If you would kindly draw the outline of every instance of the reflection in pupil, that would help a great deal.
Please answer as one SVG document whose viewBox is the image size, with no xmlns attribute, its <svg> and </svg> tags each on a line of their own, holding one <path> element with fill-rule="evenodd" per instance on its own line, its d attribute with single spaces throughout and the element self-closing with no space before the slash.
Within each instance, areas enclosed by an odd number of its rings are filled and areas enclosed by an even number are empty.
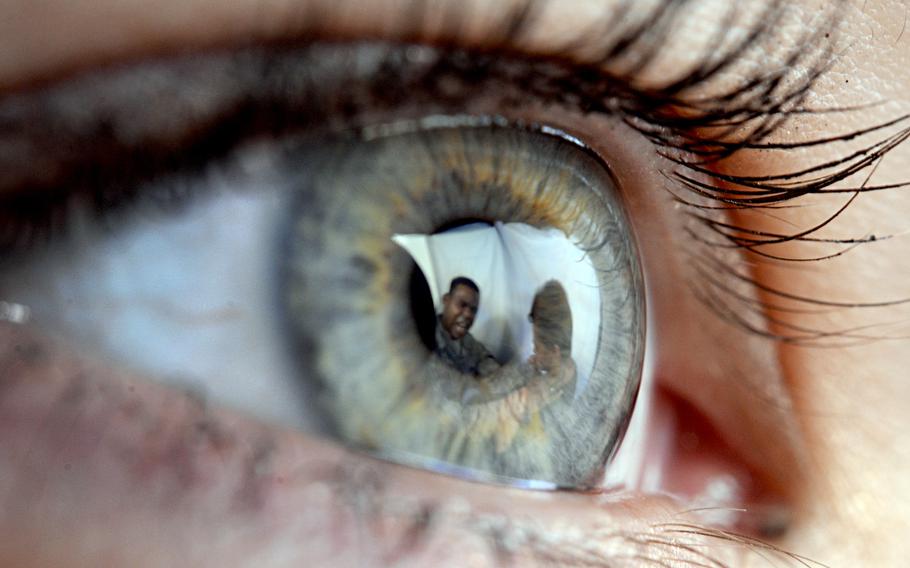
<svg viewBox="0 0 910 568">
<path fill-rule="evenodd" d="M 409 286 L 409 302 L 417 333 L 424 345 L 451 369 L 482 383 L 497 384 L 496 388 L 483 388 L 481 395 L 497 397 L 504 393 L 499 384 L 509 381 L 493 381 L 503 366 L 524 364 L 535 374 L 555 376 L 565 372 L 574 376 L 580 363 L 585 379 L 593 366 L 600 320 L 600 300 L 595 271 L 585 253 L 555 229 L 539 229 L 523 223 L 493 224 L 475 223 L 428 235 L 395 235 L 392 240 L 408 252 L 413 260 Z M 573 359 L 573 331 L 582 341 L 582 360 Z M 572 304 L 582 312 L 573 318 Z"/>
<path fill-rule="evenodd" d="M 538 376 L 546 376 L 547 389 L 551 395 L 558 392 L 561 397 L 571 399 L 575 391 L 577 370 L 572 355 L 572 315 L 565 289 L 557 280 L 549 280 L 535 295 L 529 318 L 532 325 L 534 350 L 529 362 Z"/>
<path fill-rule="evenodd" d="M 471 335 L 470 330 L 476 318 L 480 303 L 480 289 L 474 281 L 465 276 L 457 276 L 451 280 L 448 291 L 442 297 L 442 310 L 437 316 L 434 355 L 460 373 L 478 377 L 487 376 L 499 369 L 500 364 L 485 346 Z"/>
<path fill-rule="evenodd" d="M 549 280 L 535 293 L 528 317 L 531 328 L 533 350 L 527 359 L 516 364 L 506 366 L 495 358 L 488 348 L 469 333 L 479 308 L 480 290 L 474 281 L 464 276 L 456 276 L 451 282 L 448 291 L 442 297 L 442 312 L 436 315 L 434 359 L 457 374 L 441 372 L 438 365 L 430 365 L 426 377 L 428 381 L 453 381 L 455 386 L 444 390 L 447 396 L 455 398 L 465 404 L 479 404 L 509 397 L 519 397 L 510 404 L 527 405 L 529 401 L 541 408 L 557 398 L 569 404 L 573 399 L 577 383 L 577 368 L 572 356 L 572 316 L 565 288 L 556 280 Z"/>
<path fill-rule="evenodd" d="M 582 374 L 572 351 L 575 319 L 590 337 L 600 328 L 599 292 L 594 271 L 585 254 L 559 231 L 532 227 L 524 223 L 464 224 L 430 235 L 394 235 L 393 240 L 410 254 L 415 263 L 410 282 L 410 303 L 419 337 L 432 353 L 411 380 L 411 396 L 394 414 L 401 427 L 395 439 L 410 440 L 404 447 L 462 466 L 490 469 L 502 474 L 580 481 L 577 477 L 552 469 L 565 460 L 559 450 L 571 446 L 563 426 L 568 422 L 580 426 L 579 417 L 596 420 L 596 413 L 587 413 L 584 404 L 575 405 L 579 385 L 584 386 L 594 362 L 589 352 Z M 420 439 L 427 429 L 439 429 L 429 440 Z M 586 306 L 573 318 L 572 295 L 577 306 Z M 426 416 L 410 423 L 417 408 Z M 426 337 L 432 325 L 432 340 Z"/>
</svg>

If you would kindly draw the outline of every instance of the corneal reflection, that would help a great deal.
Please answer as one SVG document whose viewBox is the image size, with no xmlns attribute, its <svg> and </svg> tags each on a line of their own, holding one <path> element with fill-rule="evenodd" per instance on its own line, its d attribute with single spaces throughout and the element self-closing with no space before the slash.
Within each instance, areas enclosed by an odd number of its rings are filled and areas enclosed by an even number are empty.
<svg viewBox="0 0 910 568">
<path fill-rule="evenodd" d="M 640 274 L 631 238 L 609 175 L 598 161 L 577 146 L 555 137 L 519 129 L 486 125 L 422 129 L 362 140 L 344 140 L 310 151 L 305 206 L 294 213 L 288 286 L 289 308 L 313 377 L 321 387 L 323 405 L 341 441 L 395 460 L 445 471 L 471 471 L 470 477 L 556 487 L 594 487 L 625 428 L 640 375 L 643 333 Z M 433 231 L 462 217 L 495 221 Z M 429 298 L 413 297 L 421 289 Z"/>
</svg>

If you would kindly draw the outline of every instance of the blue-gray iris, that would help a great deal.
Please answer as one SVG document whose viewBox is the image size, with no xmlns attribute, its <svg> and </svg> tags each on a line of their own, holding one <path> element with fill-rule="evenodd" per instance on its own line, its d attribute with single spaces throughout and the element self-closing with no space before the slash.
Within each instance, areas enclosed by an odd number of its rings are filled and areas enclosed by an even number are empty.
<svg viewBox="0 0 910 568">
<path fill-rule="evenodd" d="M 643 290 L 636 250 L 612 177 L 598 158 L 564 138 L 518 127 L 456 125 L 391 129 L 388 134 L 336 139 L 301 149 L 301 195 L 290 217 L 282 293 L 294 334 L 302 375 L 317 386 L 320 404 L 336 436 L 345 443 L 397 461 L 474 477 L 544 487 L 593 487 L 600 481 L 604 466 L 621 439 L 639 383 L 644 347 Z M 464 219 L 483 220 L 490 229 L 525 235 L 484 247 L 469 240 L 442 253 L 439 229 Z M 428 273 L 433 309 L 414 314 L 412 275 L 415 261 Z M 420 334 L 419 319 L 436 331 Z"/>
</svg>

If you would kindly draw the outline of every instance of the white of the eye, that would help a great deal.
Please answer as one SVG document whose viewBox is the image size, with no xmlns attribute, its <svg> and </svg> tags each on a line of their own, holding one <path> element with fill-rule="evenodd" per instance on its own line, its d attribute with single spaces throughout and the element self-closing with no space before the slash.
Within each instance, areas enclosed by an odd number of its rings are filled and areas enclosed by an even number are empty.
<svg viewBox="0 0 910 568">
<path fill-rule="evenodd" d="M 627 430 L 616 453 L 606 469 L 603 485 L 608 488 L 620 488 L 652 493 L 657 492 L 661 482 L 660 472 L 665 471 L 659 459 L 668 455 L 669 438 L 667 431 L 666 419 L 656 414 L 653 410 L 655 376 L 654 375 L 654 355 L 656 347 L 652 322 L 653 314 L 648 310 L 645 354 L 639 390 Z"/>
<path fill-rule="evenodd" d="M 0 287 L 6 300 L 31 307 L 35 323 L 156 378 L 201 392 L 205 398 L 254 413 L 263 418 L 306 429 L 318 429 L 314 412 L 308 411 L 302 387 L 293 372 L 277 310 L 274 251 L 283 211 L 287 210 L 287 192 L 236 186 L 247 182 L 220 180 L 221 188 L 177 213 L 138 213 L 120 222 L 124 228 L 109 234 L 90 229 L 16 270 L 0 274 Z"/>
</svg>

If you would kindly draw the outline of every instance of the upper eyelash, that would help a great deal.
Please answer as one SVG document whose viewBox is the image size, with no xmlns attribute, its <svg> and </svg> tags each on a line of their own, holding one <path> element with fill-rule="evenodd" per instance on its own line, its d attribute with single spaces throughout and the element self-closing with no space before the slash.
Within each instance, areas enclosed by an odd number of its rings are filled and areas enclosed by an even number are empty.
<svg viewBox="0 0 910 568">
<path fill-rule="evenodd" d="M 779 301 L 831 309 L 890 307 L 910 303 L 910 298 L 864 302 L 844 302 L 796 295 L 764 286 L 759 281 L 728 266 L 711 248 L 735 248 L 752 257 L 752 261 L 814 262 L 839 257 L 861 244 L 889 239 L 890 235 L 819 239 L 813 235 L 839 217 L 861 193 L 908 187 L 910 182 L 873 185 L 868 184 L 882 158 L 910 138 L 907 115 L 838 135 L 789 143 L 767 142 L 788 119 L 799 114 L 859 111 L 871 105 L 848 108 L 814 109 L 803 106 L 808 95 L 834 61 L 833 42 L 821 40 L 833 35 L 842 4 L 836 1 L 820 24 L 796 41 L 780 66 L 764 77 L 750 77 L 739 87 L 697 100 L 686 99 L 686 92 L 700 87 L 749 48 L 774 38 L 773 31 L 783 14 L 782 2 L 770 2 L 749 37 L 722 54 L 714 64 L 695 65 L 689 73 L 665 86 L 631 99 L 634 105 L 624 107 L 627 123 L 650 139 L 677 168 L 662 173 L 672 185 L 667 188 L 677 202 L 694 210 L 689 216 L 711 234 L 722 237 L 724 242 L 711 241 L 690 228 L 686 229 L 693 241 L 709 248 L 691 256 L 713 262 L 715 270 L 763 290 Z M 735 288 L 713 278 L 710 272 L 696 268 L 699 281 L 688 282 L 695 296 L 718 316 L 748 332 L 786 343 L 807 346 L 842 346 L 867 340 L 902 338 L 857 333 L 866 327 L 831 331 L 796 325 L 775 318 L 772 313 L 799 309 L 738 294 Z M 789 208 L 788 203 L 809 195 L 851 193 L 850 199 L 817 225 L 787 233 L 761 231 L 717 219 L 706 213 L 717 210 Z M 812 164 L 798 171 L 763 176 L 723 173 L 717 167 L 736 153 L 747 150 L 784 151 L 838 143 L 881 133 L 881 138 L 828 162 Z M 789 242 L 824 242 L 846 245 L 843 249 L 818 257 L 786 257 L 762 251 L 763 247 Z M 858 187 L 832 187 L 836 184 L 866 170 L 866 178 Z M 758 325 L 730 306 L 731 301 L 758 314 Z M 787 79 L 791 68 L 804 67 L 805 75 L 790 85 Z M 658 22 L 677 1 L 667 0 L 656 11 Z M 769 323 L 786 331 L 769 333 Z M 707 199 L 716 205 L 697 203 L 697 198 Z M 694 194 L 695 201 L 682 197 L 682 193 Z M 714 39 L 717 46 L 723 43 L 722 35 Z M 887 129 L 900 126 L 893 134 Z"/>
<path fill-rule="evenodd" d="M 606 523 L 589 525 L 587 533 L 554 534 L 537 525 L 533 519 L 506 518 L 498 514 L 459 510 L 457 520 L 459 527 L 481 540 L 492 558 L 503 564 L 510 564 L 517 560 L 533 559 L 546 565 L 602 567 L 649 566 L 667 566 L 665 554 L 676 553 L 681 566 L 722 568 L 729 565 L 715 557 L 716 552 L 705 546 L 705 542 L 718 542 L 738 549 L 740 561 L 747 562 L 753 557 L 778 566 L 800 566 L 804 568 L 825 568 L 824 564 L 792 552 L 753 536 L 671 519 L 637 527 L 618 527 Z M 384 479 L 367 466 L 341 461 L 330 465 L 319 478 L 337 502 L 350 510 L 363 531 L 369 530 L 370 524 L 390 519 L 405 527 L 401 539 L 392 541 L 389 550 L 382 551 L 384 563 L 411 552 L 415 552 L 427 545 L 437 527 L 452 521 L 452 511 L 446 503 L 433 498 L 419 497 L 404 500 L 399 496 L 390 495 Z M 611 548 L 596 545 L 618 541 L 633 544 L 640 549 L 635 556 L 615 556 Z"/>
<path fill-rule="evenodd" d="M 810 140 L 784 145 L 763 142 L 791 115 L 820 111 L 801 107 L 816 80 L 830 64 L 830 49 L 823 41 L 816 50 L 800 48 L 831 26 L 822 26 L 801 41 L 778 69 L 746 78 L 742 85 L 700 100 L 688 96 L 736 62 L 748 48 L 775 39 L 772 31 L 784 12 L 781 0 L 771 1 L 754 29 L 732 47 L 693 66 L 688 72 L 661 88 L 634 88 L 629 73 L 640 73 L 655 60 L 666 38 L 665 34 L 654 35 L 654 30 L 666 30 L 686 1 L 664 0 L 644 23 L 598 47 L 604 56 L 583 64 L 559 57 L 531 61 L 497 49 L 481 55 L 460 51 L 440 52 L 436 63 L 408 77 L 409 83 L 397 86 L 379 81 L 367 93 L 376 104 L 393 105 L 417 92 L 413 87 L 421 87 L 432 99 L 457 108 L 468 93 L 451 94 L 442 86 L 444 78 L 456 78 L 473 88 L 482 83 L 519 83 L 523 88 L 520 94 L 593 114 L 617 114 L 662 149 L 661 153 L 684 168 L 736 186 L 706 185 L 675 171 L 672 176 L 682 188 L 703 196 L 713 190 L 713 199 L 728 205 L 745 206 L 781 202 L 810 193 L 820 193 L 844 176 L 869 166 L 910 135 L 910 128 L 903 130 L 893 144 L 877 148 L 888 140 L 871 144 L 858 164 L 839 161 L 830 165 L 834 172 L 795 188 L 786 186 L 795 178 L 812 170 L 761 178 L 721 174 L 707 167 L 746 149 L 793 149 L 846 140 L 891 126 L 894 121 L 823 140 Z M 528 0 L 510 13 L 504 28 L 508 31 L 502 43 L 518 42 L 524 30 L 531 26 L 538 1 Z M 400 79 L 409 68 L 399 49 L 392 48 L 382 69 Z M 624 73 L 605 74 L 603 68 L 635 48 L 640 54 Z M 312 116 L 295 109 L 283 109 L 275 105 L 271 110 L 279 114 L 272 123 L 312 121 Z M 228 136 L 215 136 L 203 143 L 212 155 L 222 153 L 229 147 Z M 805 60 L 814 60 L 803 78 L 785 88 L 791 70 Z M 272 72 L 266 55 L 256 78 L 268 83 Z M 234 108 L 226 118 L 242 122 L 249 107 Z M 726 42 L 723 33 L 714 38 L 718 48 Z M 76 137 L 93 139 L 98 133 L 94 130 Z M 264 106 L 275 101 L 261 100 L 257 104 Z M 220 152 L 212 138 L 222 141 Z M 576 43 L 597 42 L 589 37 Z M 141 160 L 147 161 L 148 152 L 143 150 Z M 862 191 L 885 189 L 878 185 Z M 747 133 L 732 133 L 733 126 Z M 729 14 L 737 14 L 735 2 Z"/>
<path fill-rule="evenodd" d="M 775 28 L 786 12 L 785 2 L 772 0 L 743 39 L 730 45 L 725 33 L 717 33 L 709 56 L 663 87 L 636 87 L 633 77 L 653 64 L 667 41 L 667 32 L 687 3 L 683 0 L 663 0 L 641 24 L 599 40 L 593 27 L 572 43 L 598 47 L 592 51 L 601 54 L 582 62 L 571 59 L 569 50 L 544 58 L 529 59 L 516 51 L 524 33 L 532 27 L 540 2 L 528 0 L 510 12 L 503 22 L 503 39 L 484 53 L 437 49 L 433 63 L 416 69 L 407 59 L 405 47 L 389 47 L 378 80 L 364 90 L 374 104 L 392 107 L 417 93 L 435 104 L 457 109 L 480 86 L 517 86 L 503 97 L 526 97 L 591 114 L 617 115 L 653 142 L 675 168 L 662 172 L 672 185 L 668 189 L 679 203 L 700 212 L 691 217 L 711 234 L 724 240 L 720 243 L 691 232 L 695 242 L 712 246 L 739 248 L 748 255 L 783 260 L 788 258 L 763 252 L 762 247 L 793 241 L 818 241 L 811 234 L 835 219 L 845 208 L 840 209 L 820 226 L 787 234 L 769 234 L 716 220 L 703 212 L 731 209 L 771 209 L 807 195 L 866 192 L 897 188 L 906 184 L 866 185 L 856 188 L 831 188 L 834 184 L 853 174 L 870 169 L 910 136 L 907 126 L 837 160 L 771 176 L 720 173 L 718 166 L 730 157 L 747 150 L 786 151 L 875 135 L 908 119 L 904 117 L 832 137 L 783 144 L 768 141 L 791 116 L 827 112 L 848 112 L 853 109 L 815 109 L 804 106 L 807 96 L 833 61 L 832 41 L 813 41 L 833 33 L 840 1 L 821 19 L 822 24 L 793 43 L 794 47 L 775 68 L 754 73 L 737 86 L 700 99 L 696 94 L 750 51 L 776 41 Z M 226 154 L 238 139 L 262 129 L 261 119 L 271 113 L 264 128 L 290 124 L 312 125 L 316 113 L 303 113 L 299 107 L 284 108 L 267 98 L 248 100 L 225 115 L 220 127 L 193 139 L 193 147 L 167 150 L 151 168 L 177 170 L 192 167 L 196 156 L 206 159 Z M 121 187 L 112 192 L 94 182 L 87 192 L 99 209 L 108 209 L 135 197 L 123 189 L 149 173 L 147 147 L 138 152 L 114 138 L 100 153 L 135 159 L 136 168 L 127 168 L 130 178 L 102 180 Z M 2 198 L 5 214 L 32 219 L 29 230 L 35 230 L 34 218 L 44 212 L 49 220 L 61 217 L 67 196 L 56 201 L 38 187 Z M 253 82 L 276 83 L 269 53 L 260 54 Z M 889 237 L 880 235 L 827 240 L 851 246 Z M 94 155 L 75 166 L 68 182 L 93 169 Z M 6 219 L 4 240 L 20 237 L 22 226 Z M 239 66 L 257 60 L 255 50 L 238 53 Z M 726 292 L 707 285 L 714 295 L 701 294 L 716 304 Z M 824 257 L 788 259 L 796 261 L 819 260 L 844 254 L 840 251 Z M 733 3 L 727 18 L 734 18 L 741 4 Z M 617 10 L 620 18 L 631 5 L 631 0 Z M 75 138 L 92 138 L 96 132 L 82 133 Z M 383 73 L 403 81 L 383 81 Z M 463 87 L 452 92 L 452 78 Z M 698 199 L 709 199 L 714 205 L 699 204 Z M 853 302 L 854 307 L 877 304 Z M 0 99 L 0 117 L 5 107 Z"/>
</svg>

